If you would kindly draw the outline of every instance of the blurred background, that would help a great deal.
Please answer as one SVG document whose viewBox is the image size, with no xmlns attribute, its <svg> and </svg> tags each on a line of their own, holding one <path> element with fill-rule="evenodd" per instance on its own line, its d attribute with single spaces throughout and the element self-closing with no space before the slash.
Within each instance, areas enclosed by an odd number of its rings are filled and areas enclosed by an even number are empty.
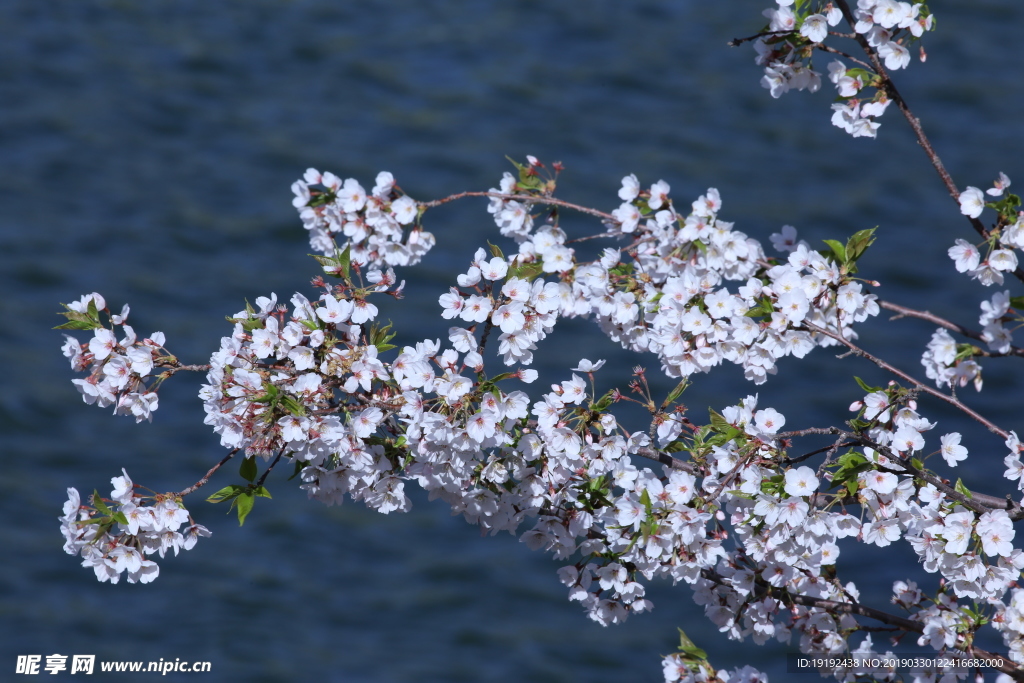
<svg viewBox="0 0 1024 683">
<path fill-rule="evenodd" d="M 99 660 L 210 660 L 215 681 L 660 681 L 660 655 L 673 652 L 681 626 L 721 666 L 756 664 L 777 680 L 819 680 L 817 674 L 786 674 L 783 654 L 796 648 L 731 644 L 706 621 L 685 586 L 651 585 L 655 611 L 607 629 L 589 621 L 556 579 L 557 564 L 508 536 L 487 538 L 420 494 L 410 514 L 383 516 L 355 504 L 326 509 L 278 475 L 267 482 L 275 500 L 260 500 L 244 528 L 198 495 L 186 504 L 215 534 L 181 557 L 164 559 L 155 584 L 102 584 L 61 550 L 58 517 L 69 486 L 105 494 L 123 466 L 136 482 L 164 492 L 192 484 L 224 453 L 202 420 L 198 375 L 177 377 L 163 388 L 154 422 L 139 424 L 83 404 L 61 351 L 59 304 L 98 290 L 116 311 L 127 301 L 138 333 L 166 332 L 169 348 L 186 362 L 204 363 L 230 328 L 223 318 L 271 291 L 285 301 L 317 272 L 288 187 L 310 165 L 372 186 L 375 173 L 386 169 L 417 200 L 496 186 L 511 157 L 564 162 L 560 197 L 611 211 L 622 176 L 635 172 L 644 186 L 664 178 L 681 208 L 712 186 L 723 195 L 721 218 L 762 242 L 789 222 L 813 245 L 878 225 L 878 241 L 861 262 L 863 276 L 883 281 L 880 296 L 977 326 L 978 303 L 993 293 L 957 274 L 945 253 L 956 237 L 975 238 L 894 108 L 883 118 L 878 140 L 852 139 L 829 122 L 834 89 L 769 97 L 751 47 L 725 44 L 759 30 L 766 1 L 697 2 L 685 0 L 484 3 L 299 0 L 83 0 L 74 3 L 7 0 L 0 4 L 0 342 L 6 361 L 0 403 L 4 464 L 0 495 L 7 560 L 0 567 L 0 669 L 10 671 L 18 654 L 95 654 Z M 959 186 L 989 187 L 1000 171 L 1021 180 L 1020 72 L 1023 5 L 1012 0 L 931 3 L 940 29 L 924 39 L 929 59 L 897 74 L 898 83 Z M 819 349 L 799 365 L 790 359 L 766 385 L 754 387 L 732 366 L 698 378 L 684 398 L 695 421 L 754 392 L 787 417 L 787 429 L 840 424 L 860 394 L 851 374 L 877 384 L 888 380 L 865 362 Z M 396 322 L 399 343 L 447 335 L 436 301 L 486 239 L 504 245 L 480 199 L 428 213 L 438 244 L 422 265 L 404 270 L 408 299 L 381 311 Z M 609 359 L 600 381 L 623 387 L 636 360 L 601 337 L 588 323 L 569 321 L 537 351 L 544 375 L 561 381 L 581 357 Z M 933 591 L 935 576 L 922 575 L 906 543 L 884 553 L 847 546 L 838 567 L 874 605 L 885 607 L 893 579 L 918 576 Z M 931 438 L 961 430 L 972 455 L 964 483 L 985 492 L 1005 495 L 1002 443 L 940 406 L 924 400 L 921 411 L 941 423 Z M 919 356 L 935 328 L 918 321 L 881 318 L 860 327 L 862 344 L 923 379 Z M 1018 377 L 1009 362 L 987 362 L 984 393 L 961 395 L 1004 427 L 1022 431 Z M 572 235 L 595 233 L 595 223 L 573 216 L 562 224 Z M 238 480 L 232 466 L 211 481 L 209 492 Z"/>
</svg>

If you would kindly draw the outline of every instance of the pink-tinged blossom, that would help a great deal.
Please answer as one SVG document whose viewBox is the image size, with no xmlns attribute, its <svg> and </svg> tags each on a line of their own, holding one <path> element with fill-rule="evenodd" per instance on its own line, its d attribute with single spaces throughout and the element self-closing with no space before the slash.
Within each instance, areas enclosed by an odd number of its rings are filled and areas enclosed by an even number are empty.
<svg viewBox="0 0 1024 683">
<path fill-rule="evenodd" d="M 774 434 L 785 425 L 785 417 L 773 408 L 767 408 L 757 411 L 754 415 L 754 420 L 758 430 L 767 434 Z"/>
<path fill-rule="evenodd" d="M 316 309 L 317 316 L 324 322 L 334 324 L 344 324 L 348 319 L 352 312 L 353 306 L 352 302 L 346 299 L 338 300 L 328 294 L 324 294 L 321 299 L 325 305 Z"/>
<path fill-rule="evenodd" d="M 980 536 L 985 554 L 989 556 L 999 556 L 1008 557 L 1012 554 L 1014 549 L 1012 544 L 1015 534 L 1010 518 L 1005 510 L 993 510 L 985 513 L 980 517 L 976 526 L 976 532 Z"/>
<path fill-rule="evenodd" d="M 659 180 L 650 187 L 650 197 L 648 201 L 648 205 L 651 209 L 656 211 L 664 206 L 668 207 L 669 201 L 668 197 L 670 190 L 670 185 L 663 180 Z"/>
<path fill-rule="evenodd" d="M 89 343 L 89 349 L 97 361 L 106 359 L 115 349 L 117 345 L 117 341 L 113 332 L 104 328 L 101 328 L 94 331 L 94 337 Z"/>
<path fill-rule="evenodd" d="M 371 407 L 365 409 L 353 418 L 351 427 L 354 435 L 362 439 L 368 438 L 376 429 L 378 425 L 382 420 L 384 416 L 383 411 L 379 408 L 375 407 Z"/>
<path fill-rule="evenodd" d="M 508 270 L 508 265 L 506 261 L 499 257 L 494 257 L 489 261 L 481 263 L 480 268 L 481 275 L 488 280 L 495 281 L 504 278 Z"/>
<path fill-rule="evenodd" d="M 1002 196 L 1005 190 L 1011 185 L 1011 181 L 1004 173 L 1000 172 L 999 177 L 994 183 L 994 187 L 985 191 L 988 196 L 998 197 Z"/>
</svg>

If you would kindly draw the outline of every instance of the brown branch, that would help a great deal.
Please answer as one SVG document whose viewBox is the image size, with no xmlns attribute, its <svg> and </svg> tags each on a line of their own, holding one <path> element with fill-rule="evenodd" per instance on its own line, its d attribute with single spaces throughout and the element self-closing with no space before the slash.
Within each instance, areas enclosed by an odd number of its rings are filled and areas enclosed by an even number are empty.
<svg viewBox="0 0 1024 683">
<path fill-rule="evenodd" d="M 201 479 L 191 486 L 176 494 L 179 498 L 190 494 L 205 485 L 216 471 L 230 460 L 234 455 L 238 453 L 240 449 L 236 448 L 228 453 L 222 460 L 208 471 Z"/>
<path fill-rule="evenodd" d="M 789 603 L 823 610 L 829 613 L 842 613 L 866 617 L 911 633 L 924 633 L 924 626 L 922 622 L 886 612 L 855 602 L 843 602 L 799 594 L 794 594 L 785 589 L 777 588 L 762 582 L 754 582 L 754 593 L 759 596 L 768 595 L 784 603 Z M 1009 675 L 1015 680 L 1024 682 L 1024 669 L 1004 656 L 994 654 L 982 649 L 974 647 L 960 648 L 955 649 L 981 659 L 999 660 L 1001 664 L 993 668 Z M 731 587 L 720 574 L 710 569 L 700 571 L 703 577 L 719 585 Z"/>
<path fill-rule="evenodd" d="M 913 114 L 904 98 L 898 90 L 877 53 L 868 43 L 864 35 L 854 33 L 854 37 L 869 59 L 875 71 L 882 80 L 882 88 L 890 98 L 894 101 L 913 131 L 917 140 L 941 179 L 949 194 L 959 207 L 960 192 L 924 132 L 919 119 Z M 851 28 L 855 26 L 856 22 L 847 0 L 835 0 Z M 990 233 L 978 218 L 967 217 L 973 228 L 983 239 L 989 239 Z M 1024 269 L 1019 267 L 1013 272 L 1019 280 L 1024 281 Z"/>
<path fill-rule="evenodd" d="M 586 207 L 550 197 L 531 195 L 506 194 L 498 192 L 467 191 L 450 195 L 440 199 L 424 202 L 418 202 L 418 206 L 426 208 L 432 208 L 467 197 L 486 197 L 557 206 L 571 209 L 582 213 L 600 218 L 605 221 L 618 224 L 620 221 L 610 214 Z"/>
<path fill-rule="evenodd" d="M 699 473 L 698 469 L 691 463 L 686 462 L 661 451 L 647 447 L 637 449 L 634 454 L 655 461 L 672 468 L 681 470 L 695 475 Z"/>
<path fill-rule="evenodd" d="M 898 313 L 889 320 L 894 320 L 904 317 L 910 317 L 922 319 L 969 338 L 984 342 L 982 333 L 944 319 L 928 311 L 920 311 L 885 301 L 879 300 L 877 302 L 880 307 Z M 976 355 L 990 357 L 1015 356 L 1024 356 L 1024 349 L 1017 347 L 1012 347 L 1008 353 L 996 353 L 984 351 Z"/>
<path fill-rule="evenodd" d="M 983 425 L 991 432 L 1006 440 L 1010 433 L 1000 428 L 990 421 L 952 396 L 944 393 L 922 383 L 903 371 L 865 351 L 840 335 L 806 321 L 801 325 L 811 331 L 830 337 L 850 349 L 853 354 L 868 359 L 879 367 L 890 372 L 912 384 L 920 390 L 933 396 L 955 407 Z"/>
</svg>

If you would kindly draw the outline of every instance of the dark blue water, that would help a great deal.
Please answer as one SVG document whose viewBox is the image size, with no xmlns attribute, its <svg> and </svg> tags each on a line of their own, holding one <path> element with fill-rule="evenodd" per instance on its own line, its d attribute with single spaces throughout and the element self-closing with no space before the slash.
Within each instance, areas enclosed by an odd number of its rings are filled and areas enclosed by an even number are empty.
<svg viewBox="0 0 1024 683">
<path fill-rule="evenodd" d="M 57 305 L 99 290 L 114 308 L 128 301 L 139 333 L 162 330 L 181 359 L 203 363 L 245 298 L 304 290 L 315 270 L 288 188 L 308 165 L 371 182 L 377 170 L 387 169 L 419 200 L 495 185 L 511 156 L 564 161 L 562 197 L 610 211 L 622 176 L 634 171 L 645 185 L 663 177 L 683 204 L 714 185 L 725 199 L 721 217 L 761 240 L 788 222 L 811 242 L 878 225 L 880 238 L 861 266 L 889 299 L 974 323 L 986 291 L 956 275 L 944 251 L 968 229 L 894 109 L 884 117 L 879 140 L 853 140 L 829 124 L 831 92 L 768 97 L 749 48 L 729 49 L 726 41 L 756 31 L 765 2 L 611 2 L 424 3 L 255 0 L 220 2 L 92 0 L 70 3 L 7 0 L 0 5 L 0 342 L 6 362 L 0 404 L 5 469 L 0 485 L 7 559 L 0 570 L 0 670 L 12 671 L 16 654 L 96 654 L 99 659 L 212 660 L 210 680 L 453 681 L 659 680 L 661 654 L 672 652 L 679 625 L 724 666 L 750 661 L 789 681 L 779 658 L 785 647 L 736 649 L 709 626 L 685 589 L 654 584 L 655 612 L 605 630 L 565 600 L 552 562 L 509 537 L 485 538 L 420 497 L 409 515 L 380 516 L 355 505 L 324 509 L 279 477 L 241 530 L 214 505 L 188 503 L 215 535 L 181 557 L 162 561 L 161 577 L 151 586 L 99 584 L 62 551 L 57 519 L 67 486 L 104 491 L 123 465 L 137 482 L 162 490 L 181 490 L 223 455 L 216 437 L 203 426 L 195 376 L 168 384 L 153 424 L 138 425 L 81 403 L 59 349 Z M 932 3 L 941 30 L 925 39 L 930 59 L 899 75 L 899 83 L 959 185 L 987 186 L 1001 170 L 1024 184 L 1020 130 L 1023 7 L 1011 0 Z M 481 200 L 432 212 L 439 245 L 422 265 L 401 274 L 411 282 L 405 305 L 385 310 L 400 329 L 445 336 L 434 302 L 479 245 L 499 239 Z M 780 408 L 793 428 L 839 423 L 858 394 L 851 373 L 879 383 L 885 377 L 863 362 L 820 351 L 802 363 L 788 362 L 760 392 L 762 404 Z M 920 375 L 918 357 L 934 328 L 910 320 L 862 327 L 863 344 Z M 548 369 L 570 368 L 580 356 L 612 358 L 624 379 L 632 362 L 581 324 L 567 325 L 542 348 Z M 1004 427 L 1021 430 L 1018 374 L 1010 361 L 989 363 L 984 394 L 963 393 Z M 839 567 L 883 603 L 892 580 L 918 574 L 910 554 L 846 554 Z M 697 419 L 756 390 L 725 368 L 699 380 L 686 399 Z M 967 484 L 998 495 L 1003 447 L 985 435 L 973 443 Z M 925 414 L 943 420 L 937 433 L 977 431 L 947 410 L 925 403 Z M 595 226 L 576 219 L 566 225 L 582 232 Z M 212 487 L 234 481 L 226 472 Z"/>
</svg>

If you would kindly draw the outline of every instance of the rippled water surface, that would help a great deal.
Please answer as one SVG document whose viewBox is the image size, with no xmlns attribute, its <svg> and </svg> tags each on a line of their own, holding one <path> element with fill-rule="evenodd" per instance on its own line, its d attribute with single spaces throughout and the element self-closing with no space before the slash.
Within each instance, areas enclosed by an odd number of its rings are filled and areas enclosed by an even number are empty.
<svg viewBox="0 0 1024 683">
<path fill-rule="evenodd" d="M 974 324 L 984 290 L 957 276 L 944 252 L 955 238 L 972 236 L 895 110 L 884 116 L 879 140 L 853 140 L 829 124 L 831 92 L 768 97 L 748 46 L 728 49 L 726 41 L 757 31 L 765 2 L 421 2 L 86 0 L 76 3 L 5 0 L 0 6 L 0 342 L 6 361 L 0 405 L 6 472 L 0 480 L 7 559 L 0 569 L 1 667 L 10 672 L 16 654 L 95 654 L 101 659 L 210 659 L 213 680 L 444 681 L 654 681 L 682 626 L 723 666 L 750 661 L 789 681 L 779 660 L 786 647 L 734 646 L 709 626 L 683 586 L 652 585 L 653 612 L 607 630 L 588 621 L 555 578 L 556 564 L 507 536 L 487 539 L 420 495 L 408 515 L 381 516 L 354 504 L 325 509 L 279 477 L 241 530 L 220 508 L 194 501 L 189 507 L 215 534 L 181 557 L 164 560 L 158 582 L 148 586 L 99 584 L 62 551 L 57 519 L 68 486 L 105 492 L 123 465 L 136 481 L 161 490 L 181 490 L 223 455 L 216 438 L 203 424 L 195 377 L 167 384 L 154 423 L 138 425 L 82 404 L 59 350 L 57 304 L 99 290 L 115 308 L 128 301 L 137 331 L 162 330 L 181 359 L 202 363 L 230 327 L 222 320 L 259 295 L 305 291 L 316 268 L 290 201 L 289 185 L 310 165 L 367 183 L 385 168 L 417 199 L 494 186 L 512 157 L 530 154 L 567 165 L 559 191 L 567 199 L 610 211 L 622 176 L 633 171 L 646 184 L 663 177 L 683 204 L 713 186 L 722 191 L 724 219 L 760 240 L 790 222 L 812 243 L 878 225 L 880 240 L 861 264 L 865 276 L 883 281 L 882 296 Z M 932 3 L 941 30 L 925 39 L 930 59 L 900 74 L 898 81 L 959 185 L 987 186 L 1000 170 L 1021 179 L 1021 4 L 1007 0 Z M 755 389 L 729 368 L 700 378 L 686 399 L 697 419 L 756 390 L 796 428 L 838 423 L 858 391 L 849 374 L 882 381 L 871 365 L 819 351 Z M 383 311 L 407 332 L 399 341 L 446 334 L 435 300 L 483 242 L 499 239 L 481 199 L 434 211 L 428 218 L 440 244 L 423 265 L 407 271 L 409 299 Z M 564 373 L 582 356 L 611 360 L 605 382 L 623 381 L 634 361 L 579 322 L 544 343 L 544 370 Z M 882 604 L 893 579 L 916 573 L 912 554 L 905 551 L 843 555 L 839 567 Z M 876 322 L 862 328 L 862 342 L 913 372 L 933 328 L 912 321 Z M 1021 431 L 1018 381 L 1007 365 L 991 363 L 983 395 L 964 394 L 1003 426 Z M 1003 446 L 983 436 L 963 477 L 967 484 L 997 494 Z M 942 407 L 925 405 L 944 431 L 973 431 Z M 565 224 L 580 235 L 597 227 L 575 217 Z"/>
</svg>

